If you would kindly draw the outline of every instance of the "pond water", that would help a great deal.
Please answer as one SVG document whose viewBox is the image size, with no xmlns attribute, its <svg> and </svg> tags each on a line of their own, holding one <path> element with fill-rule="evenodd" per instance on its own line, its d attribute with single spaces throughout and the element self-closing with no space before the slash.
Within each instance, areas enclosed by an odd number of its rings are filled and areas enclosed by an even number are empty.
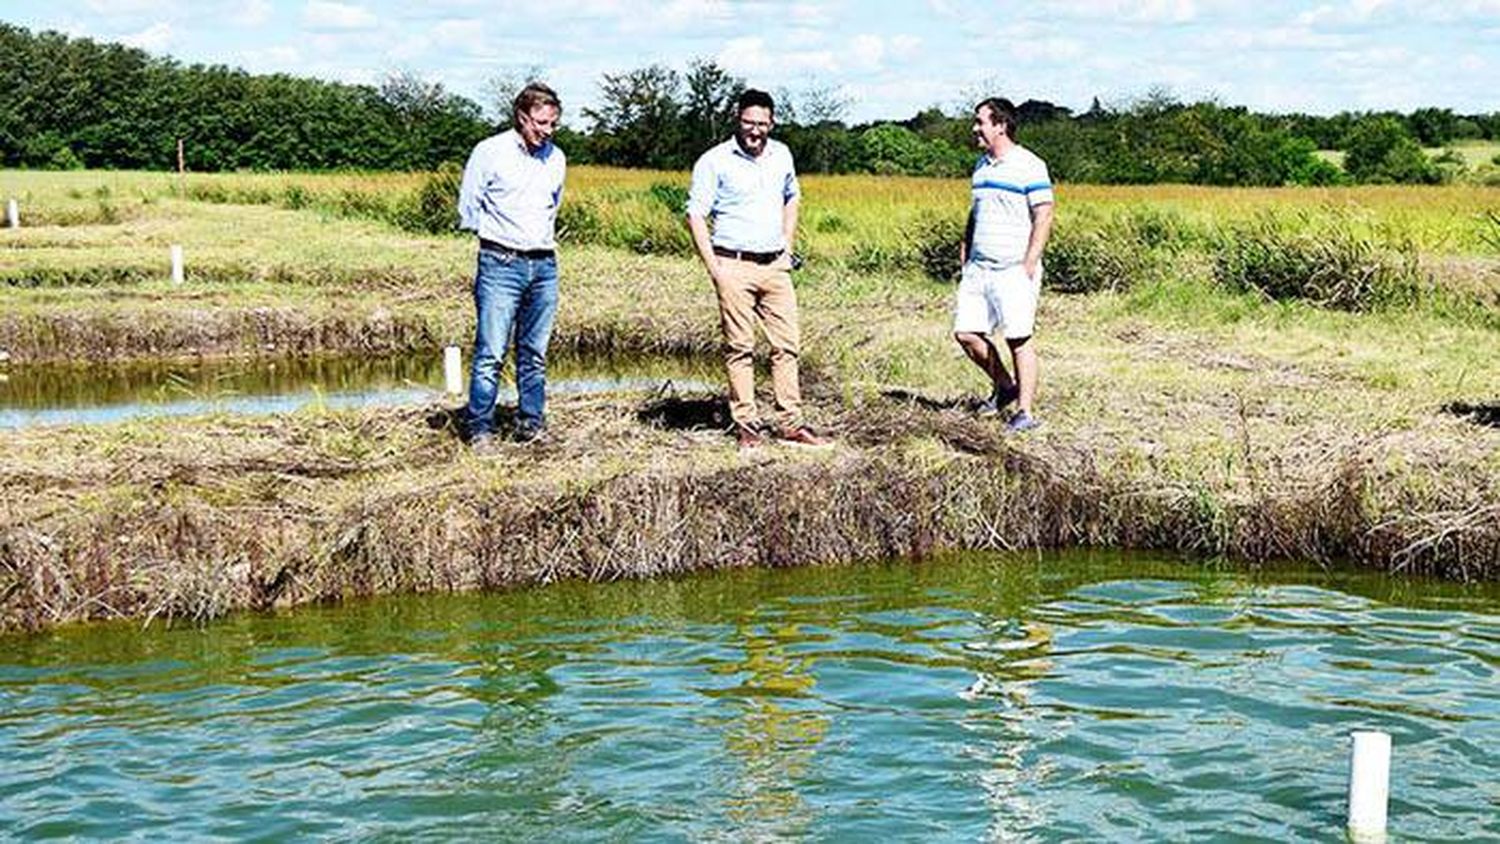
<svg viewBox="0 0 1500 844">
<path fill-rule="evenodd" d="M 440 401 L 457 405 L 463 400 L 444 396 L 441 352 L 419 355 L 293 359 L 261 359 L 95 366 L 14 365 L 0 370 L 0 429 L 47 425 L 102 423 L 144 416 L 193 415 L 213 412 L 254 413 L 289 412 L 313 403 L 331 407 L 385 406 Z M 548 390 L 553 394 L 656 390 L 669 381 L 678 389 L 714 389 L 718 381 L 716 362 L 677 358 L 558 358 L 549 361 Z M 513 403 L 516 395 L 507 373 L 500 400 Z"/>
<path fill-rule="evenodd" d="M 1351 731 L 1373 727 L 1393 734 L 1391 839 L 1420 841 L 1500 839 L 1500 589 L 1291 568 L 1255 574 L 1098 552 L 1040 557 L 964 556 L 929 562 L 726 573 L 655 582 L 559 585 L 504 594 L 399 598 L 220 621 L 202 629 L 110 624 L 0 640 L 0 827 L 19 837 L 618 840 L 848 839 L 853 840 L 1340 840 Z"/>
</svg>

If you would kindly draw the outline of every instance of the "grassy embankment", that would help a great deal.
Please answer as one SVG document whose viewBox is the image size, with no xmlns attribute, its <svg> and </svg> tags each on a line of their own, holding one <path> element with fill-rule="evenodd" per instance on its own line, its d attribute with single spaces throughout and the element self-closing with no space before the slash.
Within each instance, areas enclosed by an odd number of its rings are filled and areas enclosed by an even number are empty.
<svg viewBox="0 0 1500 844">
<path fill-rule="evenodd" d="M 840 433 L 844 445 L 829 455 L 778 454 L 747 469 L 723 438 L 690 429 L 711 407 L 693 398 L 645 406 L 638 396 L 557 400 L 551 441 L 485 462 L 466 453 L 439 411 L 311 411 L 285 418 L 203 418 L 7 434 L 0 473 L 0 626 L 33 626 L 112 614 L 193 616 L 371 592 L 460 588 L 578 576 L 603 578 L 726 565 L 789 564 L 972 547 L 1109 544 L 1245 557 L 1345 555 L 1370 565 L 1489 579 L 1500 573 L 1500 432 L 1443 408 L 1500 402 L 1495 224 L 1500 192 L 1479 188 L 1223 191 L 1189 188 L 1063 188 L 1051 279 L 1064 287 L 1043 298 L 1044 430 L 1016 443 L 962 411 L 979 382 L 946 334 L 951 287 L 919 272 L 944 269 L 946 236 L 964 208 L 962 184 L 904 179 L 807 178 L 803 246 L 814 260 L 799 280 L 815 419 Z M 471 245 L 462 239 L 405 233 L 389 222 L 420 228 L 411 204 L 426 176 L 191 176 L 185 201 L 162 174 L 5 174 L 3 192 L 22 194 L 27 221 L 59 223 L 3 233 L 0 344 L 15 362 L 196 354 L 302 353 L 435 347 L 468 335 Z M 717 344 L 713 301 L 670 213 L 684 176 L 580 169 L 571 180 L 559 345 L 591 350 L 702 352 Z M 165 282 L 167 244 L 187 246 L 188 284 Z"/>
</svg>

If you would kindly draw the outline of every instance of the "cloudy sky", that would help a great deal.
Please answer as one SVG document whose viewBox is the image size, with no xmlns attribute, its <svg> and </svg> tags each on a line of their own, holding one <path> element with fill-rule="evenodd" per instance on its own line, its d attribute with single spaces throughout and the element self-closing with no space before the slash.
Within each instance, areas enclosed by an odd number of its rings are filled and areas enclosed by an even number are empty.
<svg viewBox="0 0 1500 844">
<path fill-rule="evenodd" d="M 1160 86 L 1181 98 L 1211 97 L 1261 110 L 1313 112 L 1440 105 L 1466 112 L 1500 110 L 1500 0 L 1367 0 L 1297 3 L 1280 0 L 1085 0 L 1000 3 L 969 0 L 823 0 L 659 0 L 650 3 L 621 0 L 406 0 L 6 0 L 0 18 L 16 25 L 126 43 L 183 60 L 368 83 L 394 70 L 412 71 L 480 100 L 487 80 L 541 66 L 574 115 L 597 96 L 598 75 L 660 62 L 682 70 L 693 57 L 713 58 L 759 87 L 797 91 L 834 85 L 851 103 L 851 119 L 903 118 L 928 105 L 953 106 L 977 90 L 1051 101 L 1082 110 L 1095 95 L 1116 104 Z"/>
</svg>

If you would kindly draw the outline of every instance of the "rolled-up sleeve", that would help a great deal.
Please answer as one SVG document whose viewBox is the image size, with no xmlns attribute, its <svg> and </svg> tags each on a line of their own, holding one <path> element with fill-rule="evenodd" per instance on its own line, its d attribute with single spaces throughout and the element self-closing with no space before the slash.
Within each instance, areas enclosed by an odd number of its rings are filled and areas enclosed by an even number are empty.
<svg viewBox="0 0 1500 844">
<path fill-rule="evenodd" d="M 706 219 L 711 215 L 716 194 L 717 184 L 717 172 L 708 153 L 698 159 L 693 169 L 690 188 L 686 205 L 686 213 L 690 216 Z"/>
<path fill-rule="evenodd" d="M 785 161 L 787 171 L 784 182 L 783 199 L 784 204 L 788 204 L 795 200 L 799 199 L 801 195 L 800 184 L 796 174 L 793 159 L 788 151 Z"/>
<path fill-rule="evenodd" d="M 465 167 L 458 198 L 459 228 L 477 232 L 480 226 L 481 206 L 481 191 L 486 179 L 487 170 L 483 145 L 478 145 L 471 153 Z"/>
</svg>

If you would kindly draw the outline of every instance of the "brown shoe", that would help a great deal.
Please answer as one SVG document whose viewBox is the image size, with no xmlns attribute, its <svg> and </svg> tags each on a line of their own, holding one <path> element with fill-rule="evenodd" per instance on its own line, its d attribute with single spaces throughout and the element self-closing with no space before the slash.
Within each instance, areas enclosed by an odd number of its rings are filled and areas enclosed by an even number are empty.
<svg viewBox="0 0 1500 844">
<path fill-rule="evenodd" d="M 742 451 L 758 448 L 765 444 L 765 438 L 761 433 L 753 428 L 743 425 L 736 425 L 736 435 L 738 448 Z"/>
<path fill-rule="evenodd" d="M 809 427 L 805 425 L 801 425 L 794 427 L 780 429 L 777 434 L 777 443 L 809 448 L 823 448 L 832 446 L 832 441 L 817 434 Z"/>
</svg>

